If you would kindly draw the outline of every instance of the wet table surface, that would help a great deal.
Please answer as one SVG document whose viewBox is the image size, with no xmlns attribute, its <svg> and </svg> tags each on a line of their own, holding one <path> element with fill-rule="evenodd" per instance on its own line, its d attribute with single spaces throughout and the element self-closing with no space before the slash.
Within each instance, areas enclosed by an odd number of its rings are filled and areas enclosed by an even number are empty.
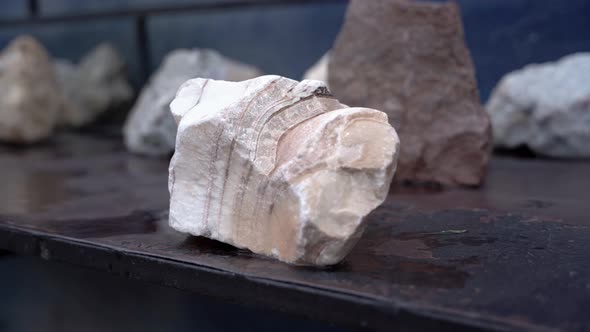
<svg viewBox="0 0 590 332">
<path fill-rule="evenodd" d="M 231 301 L 352 326 L 383 330 L 421 330 L 430 328 L 452 330 L 590 330 L 590 183 L 590 162 L 571 162 L 495 157 L 492 161 L 485 186 L 479 189 L 395 188 L 384 204 L 369 216 L 367 232 L 342 264 L 327 268 L 294 267 L 214 241 L 175 232 L 167 224 L 167 161 L 143 158 L 126 153 L 119 138 L 65 134 L 46 144 L 27 148 L 0 145 L 0 168 L 2 172 L 0 191 L 0 249 L 110 272 L 128 278 L 145 280 Z"/>
</svg>

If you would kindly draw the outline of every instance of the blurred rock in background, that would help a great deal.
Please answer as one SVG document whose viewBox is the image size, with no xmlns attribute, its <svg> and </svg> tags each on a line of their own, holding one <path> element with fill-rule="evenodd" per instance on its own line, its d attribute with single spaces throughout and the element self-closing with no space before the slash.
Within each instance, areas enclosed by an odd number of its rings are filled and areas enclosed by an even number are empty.
<svg viewBox="0 0 590 332">
<path fill-rule="evenodd" d="M 179 87 L 186 81 L 193 78 L 209 78 L 218 80 L 241 81 L 263 75 L 259 69 L 230 59 L 213 50 L 205 49 L 195 49 L 191 50 L 181 49 L 172 52 L 166 56 L 160 68 L 155 72 L 142 90 L 138 99 L 127 119 L 124 128 L 125 143 L 128 149 L 136 153 L 154 156 L 166 156 L 174 151 L 176 135 L 176 125 L 169 108 L 170 103 L 174 98 Z"/>
<path fill-rule="evenodd" d="M 22 36 L 16 38 L 0 56 L 0 139 L 7 142 L 18 143 L 32 143 L 43 140 L 51 135 L 55 127 L 80 127 L 90 124 L 100 115 L 112 109 L 116 109 L 130 102 L 133 97 L 133 91 L 127 80 L 124 60 L 110 44 L 101 44 L 84 57 L 78 66 L 64 60 L 53 61 L 44 48 L 34 37 Z"/>
<path fill-rule="evenodd" d="M 504 77 L 494 90 L 486 108 L 492 119 L 495 145 L 502 148 L 517 148 L 524 145 L 540 155 L 564 158 L 590 158 L 590 53 L 580 53 L 565 57 L 557 62 L 529 65 Z"/>
<path fill-rule="evenodd" d="M 328 83 L 328 67 L 330 60 L 330 55 L 328 51 L 311 67 L 304 72 L 303 79 L 312 80 L 317 80 L 322 81 Z"/>
<path fill-rule="evenodd" d="M 99 115 L 113 109 L 119 109 L 124 105 L 129 104 L 133 97 L 133 91 L 127 79 L 126 64 L 116 49 L 108 43 L 102 43 L 89 52 L 80 62 L 77 66 L 66 60 L 59 60 L 55 61 L 59 82 L 64 95 L 65 104 L 61 116 L 60 123 L 66 126 L 79 127 L 92 123 Z"/>
</svg>

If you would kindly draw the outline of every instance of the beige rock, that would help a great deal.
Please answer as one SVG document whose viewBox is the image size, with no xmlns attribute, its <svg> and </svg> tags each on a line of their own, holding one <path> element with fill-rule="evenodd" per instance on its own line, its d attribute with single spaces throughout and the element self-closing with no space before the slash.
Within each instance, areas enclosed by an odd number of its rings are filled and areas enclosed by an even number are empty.
<svg viewBox="0 0 590 332">
<path fill-rule="evenodd" d="M 492 121 L 495 145 L 504 148 L 516 148 L 524 145 L 540 155 L 562 158 L 590 158 L 590 53 L 577 53 L 565 57 L 556 62 L 529 65 L 519 70 L 509 73 L 497 84 L 486 106 Z"/>
<path fill-rule="evenodd" d="M 363 232 L 365 216 L 384 201 L 395 170 L 399 144 L 395 130 L 389 125 L 386 114 L 372 109 L 344 107 L 331 95 L 322 82 L 309 80 L 300 82 L 277 76 L 264 76 L 241 82 L 230 82 L 201 79 L 189 80 L 181 86 L 170 108 L 178 125 L 176 150 L 169 167 L 170 225 L 178 231 L 211 238 L 294 264 L 326 265 L 338 263 L 351 249 Z"/>
<path fill-rule="evenodd" d="M 15 143 L 30 143 L 42 140 L 51 134 L 57 122 L 60 110 L 63 104 L 62 94 L 58 87 L 53 65 L 45 49 L 33 37 L 23 36 L 15 39 L 0 55 L 0 140 Z"/>
<path fill-rule="evenodd" d="M 304 73 L 303 80 L 316 80 L 324 82 L 327 84 L 328 80 L 328 67 L 330 56 L 328 51 L 311 67 Z"/>
</svg>

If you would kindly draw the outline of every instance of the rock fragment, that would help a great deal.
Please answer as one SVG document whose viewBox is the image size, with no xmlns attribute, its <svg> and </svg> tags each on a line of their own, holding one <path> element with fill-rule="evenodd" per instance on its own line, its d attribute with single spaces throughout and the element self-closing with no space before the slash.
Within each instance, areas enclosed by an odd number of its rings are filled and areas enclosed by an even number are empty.
<svg viewBox="0 0 590 332">
<path fill-rule="evenodd" d="M 254 67 L 243 64 L 223 56 L 216 51 L 205 49 L 186 50 L 182 49 L 174 51 L 167 55 L 161 66 L 152 76 L 148 84 L 143 89 L 127 120 L 124 128 L 125 142 L 129 150 L 141 154 L 152 156 L 162 156 L 169 155 L 174 149 L 176 133 L 176 126 L 169 110 L 169 105 L 180 85 L 190 78 L 197 77 L 236 81 L 244 80 L 261 75 L 260 71 Z"/>
<path fill-rule="evenodd" d="M 326 265 L 337 263 L 349 252 L 364 230 L 364 217 L 385 200 L 395 170 L 399 144 L 395 130 L 389 124 L 385 113 L 368 108 L 349 108 L 340 104 L 329 92 L 323 82 L 306 80 L 299 82 L 277 76 L 264 76 L 241 82 L 230 82 L 201 79 L 189 80 L 181 86 L 170 108 L 178 125 L 176 149 L 169 168 L 170 224 L 176 230 L 221 241 L 293 264 Z"/>
<path fill-rule="evenodd" d="M 488 161 L 491 132 L 489 117 L 480 103 L 472 60 L 464 41 L 464 35 L 459 10 L 455 3 L 434 3 L 398 0 L 351 0 L 343 27 L 330 53 L 330 60 L 328 68 L 330 90 L 344 103 L 351 106 L 363 105 L 381 110 L 388 114 L 390 122 L 398 132 L 403 145 L 395 178 L 400 181 L 433 182 L 452 185 L 478 185 L 482 183 Z"/>
<path fill-rule="evenodd" d="M 590 53 L 580 53 L 565 57 L 557 62 L 531 65 L 506 75 L 495 88 L 486 106 L 492 121 L 495 145 L 504 148 L 514 148 L 525 145 L 538 154 L 554 157 L 567 158 L 590 158 Z"/>
<path fill-rule="evenodd" d="M 56 66 L 58 77 L 64 96 L 65 103 L 60 118 L 60 123 L 65 126 L 80 127 L 91 123 L 102 113 L 129 103 L 133 97 L 133 90 L 127 80 L 125 62 L 112 45 L 104 43 L 99 45 L 87 54 L 77 66 L 65 60 L 56 60 Z"/>
<path fill-rule="evenodd" d="M 0 140 L 13 143 L 33 143 L 48 137 L 52 132 L 57 123 L 59 114 L 63 104 L 62 94 L 58 86 L 53 65 L 45 49 L 33 37 L 23 36 L 15 39 L 0 54 Z"/>
</svg>

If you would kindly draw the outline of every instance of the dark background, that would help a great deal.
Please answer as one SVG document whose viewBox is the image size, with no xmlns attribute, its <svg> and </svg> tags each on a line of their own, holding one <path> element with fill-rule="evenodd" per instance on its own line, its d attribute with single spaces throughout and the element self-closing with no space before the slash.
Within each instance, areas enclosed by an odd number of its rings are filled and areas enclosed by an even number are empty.
<svg viewBox="0 0 590 332">
<path fill-rule="evenodd" d="M 178 48 L 214 48 L 226 55 L 257 66 L 269 74 L 277 74 L 297 79 L 330 47 L 341 26 L 347 1 L 185 0 L 37 0 L 1 0 L 0 5 L 0 44 L 2 48 L 17 35 L 30 34 L 38 38 L 54 57 L 63 57 L 76 61 L 99 42 L 108 41 L 114 44 L 126 58 L 132 83 L 139 88 L 168 51 Z M 337 328 L 276 313 L 269 313 L 219 302 L 184 292 L 128 280 L 98 272 L 44 262 L 38 259 L 0 255 L 0 331 L 162 331 L 218 331 L 238 329 L 262 331 L 288 330 L 331 331 Z M 506 73 L 532 62 L 552 61 L 572 52 L 590 51 L 590 42 L 586 37 L 590 27 L 590 0 L 460 0 L 468 45 L 474 58 L 482 99 L 486 100 L 497 81 Z"/>
<path fill-rule="evenodd" d="M 341 0 L 119 0 L 2 0 L 0 7 L 0 47 L 4 47 L 15 36 L 25 33 L 38 37 L 54 56 L 77 60 L 99 42 L 110 41 L 123 53 L 129 65 L 130 74 L 136 87 L 140 86 L 151 70 L 156 68 L 166 53 L 176 48 L 214 48 L 231 57 L 258 66 L 268 74 L 277 74 L 296 79 L 326 51 L 330 48 L 343 20 L 347 1 Z M 467 40 L 475 62 L 482 99 L 486 100 L 491 90 L 502 75 L 529 63 L 555 60 L 569 53 L 590 50 L 590 43 L 585 32 L 590 31 L 590 1 L 584 0 L 557 1 L 553 0 L 458 0 L 462 10 Z M 164 7 L 179 7 L 179 11 L 157 11 Z M 144 16 L 142 32 L 137 21 Z"/>
</svg>

